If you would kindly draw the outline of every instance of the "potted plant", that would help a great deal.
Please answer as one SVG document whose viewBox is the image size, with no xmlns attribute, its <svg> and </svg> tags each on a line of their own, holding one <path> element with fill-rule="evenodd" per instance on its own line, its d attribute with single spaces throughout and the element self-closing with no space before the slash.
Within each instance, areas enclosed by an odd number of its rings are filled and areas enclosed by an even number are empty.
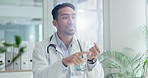
<svg viewBox="0 0 148 78">
<path fill-rule="evenodd" d="M 107 52 L 103 52 L 99 58 L 101 62 L 103 65 L 103 66 L 105 73 L 105 78 L 143 78 L 145 77 L 145 75 L 147 67 L 147 58 L 144 62 L 143 59 L 144 55 L 137 54 L 134 58 L 132 58 L 128 56 L 123 54 L 123 53 L 115 51 L 105 51 Z M 140 77 L 137 76 L 137 75 L 139 71 L 141 72 Z"/>
<path fill-rule="evenodd" d="M 148 28 L 147 26 L 143 26 L 145 27 L 142 27 L 142 31 L 144 34 L 145 39 L 146 43 L 146 50 L 145 54 L 138 54 L 135 56 L 133 58 L 128 56 L 121 52 L 113 51 L 106 51 L 102 53 L 99 57 L 99 59 L 101 62 L 104 68 L 105 74 L 105 78 L 145 78 L 147 70 L 148 70 Z M 140 74 L 139 76 L 136 74 Z M 127 52 L 129 50 L 128 48 Z M 131 48 L 130 50 L 132 50 Z"/>
<path fill-rule="evenodd" d="M 10 64 L 8 65 L 11 65 L 15 60 L 16 62 L 17 58 L 21 56 L 25 51 L 24 51 L 26 47 L 27 46 L 20 46 L 22 41 L 22 38 L 19 36 L 15 36 L 15 42 L 13 43 L 4 42 L 0 42 L 0 53 L 4 53 L 7 52 L 7 48 L 10 47 L 14 47 L 19 49 L 18 52 L 19 50 L 18 54 L 15 55 L 17 56 L 14 56 Z M 0 65 L 3 65 L 2 61 L 1 63 L 0 61 Z"/>
</svg>

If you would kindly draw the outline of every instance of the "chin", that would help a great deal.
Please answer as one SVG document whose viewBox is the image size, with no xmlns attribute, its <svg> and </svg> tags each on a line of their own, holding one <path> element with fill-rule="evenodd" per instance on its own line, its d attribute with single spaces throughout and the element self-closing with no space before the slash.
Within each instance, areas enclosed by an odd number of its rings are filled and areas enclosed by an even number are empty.
<svg viewBox="0 0 148 78">
<path fill-rule="evenodd" d="M 65 34 L 69 35 L 74 35 L 76 33 L 74 32 L 70 32 Z"/>
</svg>

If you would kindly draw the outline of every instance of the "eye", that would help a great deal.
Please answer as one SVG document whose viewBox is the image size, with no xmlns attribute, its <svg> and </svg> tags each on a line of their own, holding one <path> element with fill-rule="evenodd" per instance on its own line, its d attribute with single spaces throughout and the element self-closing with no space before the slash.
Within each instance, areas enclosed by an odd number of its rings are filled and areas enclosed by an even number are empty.
<svg viewBox="0 0 148 78">
<path fill-rule="evenodd" d="M 76 19 L 76 15 L 74 15 L 73 14 L 72 19 Z"/>
<path fill-rule="evenodd" d="M 68 16 L 63 16 L 62 19 L 68 19 Z"/>
<path fill-rule="evenodd" d="M 69 17 L 69 15 L 65 14 L 64 13 L 61 17 L 63 18 L 61 19 L 68 19 Z"/>
</svg>

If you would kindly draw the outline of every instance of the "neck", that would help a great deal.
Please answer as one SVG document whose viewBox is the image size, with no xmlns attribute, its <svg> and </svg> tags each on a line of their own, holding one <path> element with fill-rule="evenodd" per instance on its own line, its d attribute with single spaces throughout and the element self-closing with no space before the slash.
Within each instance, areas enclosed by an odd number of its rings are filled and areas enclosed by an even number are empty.
<svg viewBox="0 0 148 78">
<path fill-rule="evenodd" d="M 57 33 L 62 42 L 64 43 L 67 48 L 68 48 L 68 47 L 70 44 L 72 40 L 73 36 L 71 35 L 64 35 Z"/>
</svg>

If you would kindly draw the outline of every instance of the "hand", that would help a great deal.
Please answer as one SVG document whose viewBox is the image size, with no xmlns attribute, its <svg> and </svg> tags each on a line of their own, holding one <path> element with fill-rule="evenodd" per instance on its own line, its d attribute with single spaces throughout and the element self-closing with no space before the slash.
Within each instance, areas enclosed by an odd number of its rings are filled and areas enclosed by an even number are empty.
<svg viewBox="0 0 148 78">
<path fill-rule="evenodd" d="M 83 60 L 82 55 L 90 53 L 88 52 L 78 52 L 74 54 L 73 54 L 70 56 L 62 59 L 62 61 L 63 65 L 67 67 L 67 66 L 72 64 L 77 65 L 79 65 L 83 63 L 84 62 L 84 58 Z"/>
<path fill-rule="evenodd" d="M 87 58 L 90 60 L 92 60 L 96 58 L 98 58 L 96 57 L 100 54 L 100 50 L 96 43 L 93 44 L 95 45 L 88 50 L 90 51 Z"/>
</svg>

